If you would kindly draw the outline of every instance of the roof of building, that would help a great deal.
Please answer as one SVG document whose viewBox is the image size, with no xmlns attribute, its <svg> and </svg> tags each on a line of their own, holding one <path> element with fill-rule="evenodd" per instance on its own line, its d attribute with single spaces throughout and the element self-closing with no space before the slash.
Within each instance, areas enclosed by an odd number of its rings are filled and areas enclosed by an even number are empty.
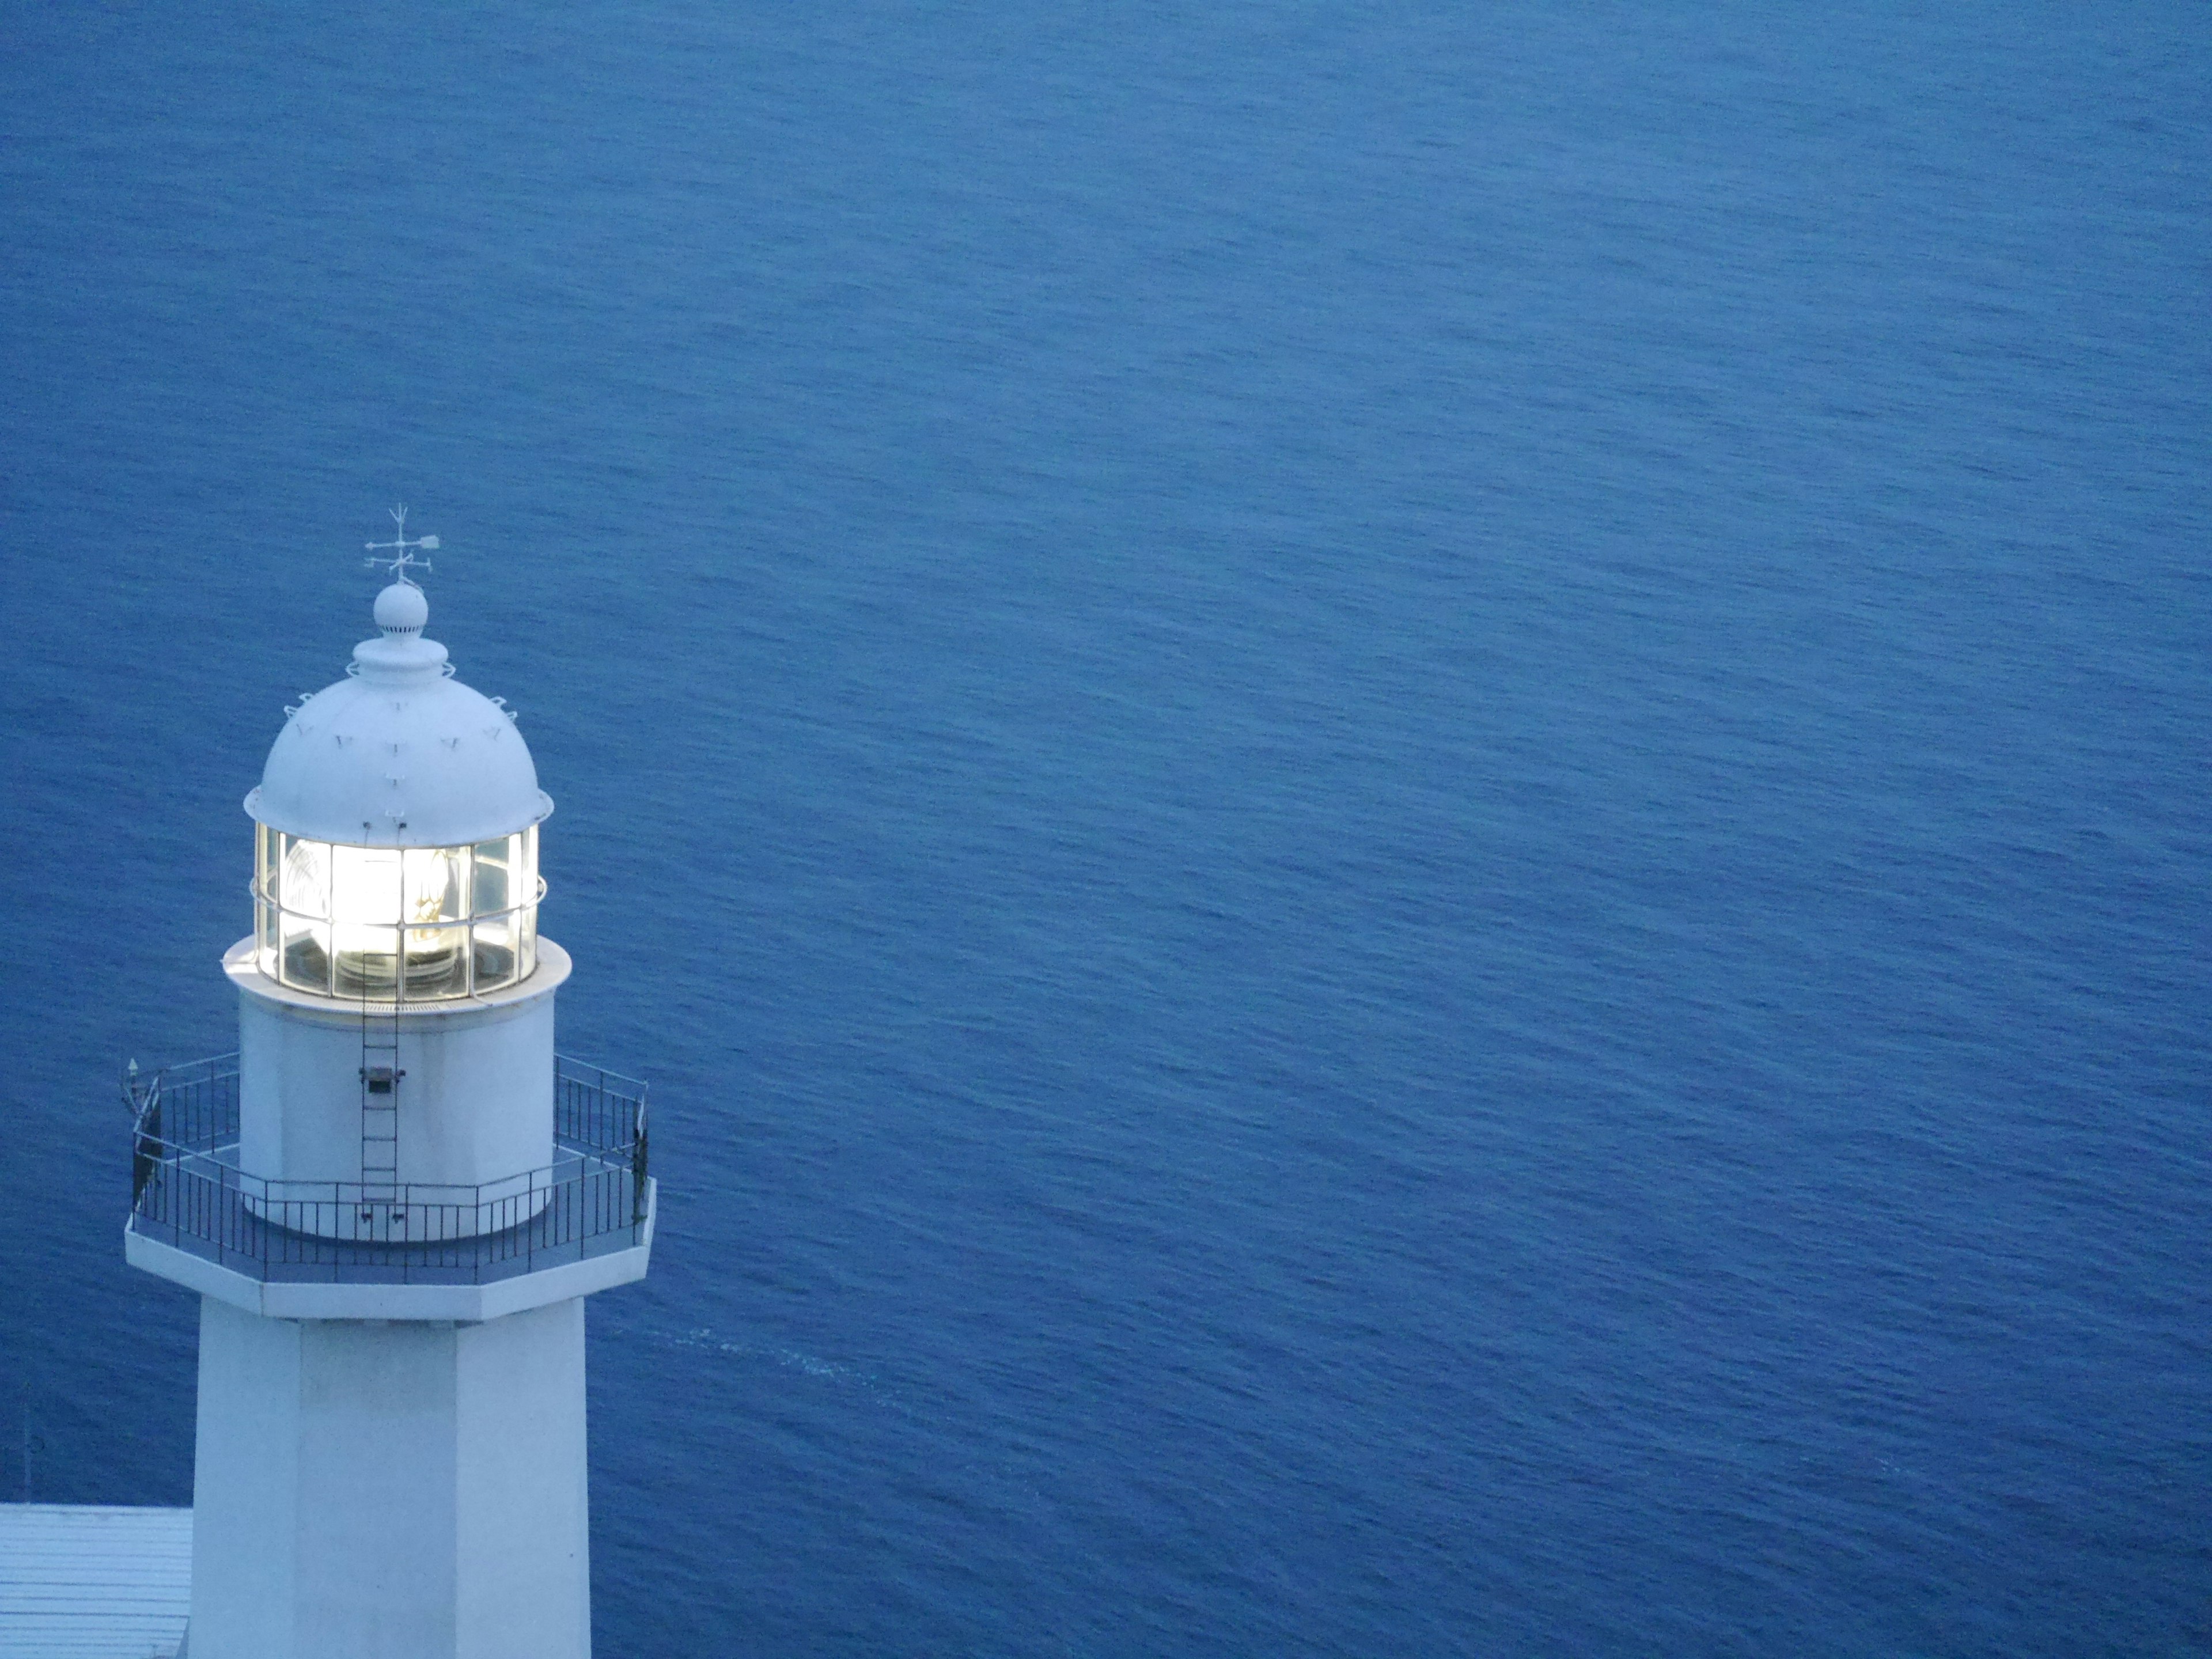
<svg viewBox="0 0 2212 1659">
<path fill-rule="evenodd" d="M 454 846 L 490 840 L 540 822 L 553 806 L 538 787 L 534 764 L 510 712 L 452 678 L 445 646 L 420 636 L 428 607 L 419 589 L 403 580 L 386 589 L 375 608 L 382 635 L 356 646 L 348 676 L 295 708 L 269 755 L 261 785 L 246 799 L 247 813 L 270 827 L 321 841 L 375 846 Z"/>
<path fill-rule="evenodd" d="M 189 1616 L 192 1514 L 189 1509 L 87 1505 L 0 1504 L 0 1657 L 13 1659 L 166 1659 L 176 1653 Z"/>
</svg>

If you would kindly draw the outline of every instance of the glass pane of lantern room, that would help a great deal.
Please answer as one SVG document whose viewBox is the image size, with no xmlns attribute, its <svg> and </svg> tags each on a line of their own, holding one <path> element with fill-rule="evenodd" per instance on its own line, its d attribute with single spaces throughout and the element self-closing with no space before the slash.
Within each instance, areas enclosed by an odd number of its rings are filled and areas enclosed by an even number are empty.
<svg viewBox="0 0 2212 1659">
<path fill-rule="evenodd" d="M 302 917 L 288 911 L 276 912 L 277 932 L 277 979 L 286 985 L 319 994 L 331 994 L 330 923 Z"/>
<path fill-rule="evenodd" d="M 468 992 L 466 953 L 469 929 L 465 921 L 445 926 L 407 928 L 404 933 L 407 998 L 417 1000 L 435 1000 L 465 995 Z"/>
<path fill-rule="evenodd" d="M 476 845 L 472 850 L 473 876 L 471 911 L 478 916 L 504 911 L 516 902 L 513 880 L 514 837 L 508 836 Z"/>
<path fill-rule="evenodd" d="M 537 908 L 533 903 L 516 912 L 516 978 L 527 978 L 535 970 L 537 953 Z"/>
<path fill-rule="evenodd" d="M 330 914 L 331 847 L 326 843 L 285 833 L 271 838 L 282 842 L 276 896 L 284 909 L 299 916 L 326 919 Z"/>
<path fill-rule="evenodd" d="M 256 931 L 255 935 L 256 961 L 258 970 L 272 978 L 276 976 L 278 926 L 281 913 L 273 902 L 257 891 L 255 904 Z"/>
<path fill-rule="evenodd" d="M 341 995 L 390 1000 L 394 993 L 399 928 L 393 927 L 334 923 L 336 957 L 333 992 Z"/>
<path fill-rule="evenodd" d="M 514 838 L 518 845 L 514 902 L 516 908 L 516 978 L 528 978 L 537 966 L 538 908 L 541 895 L 541 884 L 538 872 L 538 831 L 534 824 Z"/>
<path fill-rule="evenodd" d="M 398 924 L 403 918 L 403 870 L 401 852 L 396 848 L 340 845 L 331 846 L 331 917 L 343 930 L 347 924 Z M 349 948 L 342 931 L 337 947 L 342 954 Z"/>
<path fill-rule="evenodd" d="M 514 946 L 515 917 L 512 913 L 479 919 L 473 924 L 472 944 L 474 987 L 479 994 L 512 983 L 516 978 L 517 953 Z"/>
</svg>

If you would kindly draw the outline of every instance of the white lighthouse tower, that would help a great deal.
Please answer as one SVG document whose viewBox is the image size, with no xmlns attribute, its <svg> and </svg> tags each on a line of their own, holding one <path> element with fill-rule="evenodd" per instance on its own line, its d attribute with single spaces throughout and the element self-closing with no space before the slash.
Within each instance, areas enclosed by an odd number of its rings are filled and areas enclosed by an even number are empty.
<svg viewBox="0 0 2212 1659">
<path fill-rule="evenodd" d="M 428 614 L 403 524 L 374 615 L 380 635 L 357 646 L 347 677 L 293 709 L 246 808 L 255 822 L 254 929 L 222 962 L 240 998 L 237 1054 L 132 1079 L 137 1129 L 127 1259 L 202 1295 L 189 1659 L 581 1659 L 590 1650 L 583 1297 L 645 1274 L 654 1221 L 641 1085 L 556 1055 L 555 1002 L 570 958 L 538 932 L 538 837 L 552 806 L 511 714 L 453 678 L 445 647 L 421 635 Z"/>
</svg>

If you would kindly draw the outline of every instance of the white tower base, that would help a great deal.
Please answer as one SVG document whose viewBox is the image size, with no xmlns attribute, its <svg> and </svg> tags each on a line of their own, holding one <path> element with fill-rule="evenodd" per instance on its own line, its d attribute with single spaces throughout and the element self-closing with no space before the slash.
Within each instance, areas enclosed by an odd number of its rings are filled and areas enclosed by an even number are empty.
<svg viewBox="0 0 2212 1659">
<path fill-rule="evenodd" d="M 190 1647 L 196 1659 L 587 1659 L 590 1649 L 583 1300 L 577 1297 L 479 1323 L 268 1319 L 204 1296 L 201 1325 Z"/>
</svg>

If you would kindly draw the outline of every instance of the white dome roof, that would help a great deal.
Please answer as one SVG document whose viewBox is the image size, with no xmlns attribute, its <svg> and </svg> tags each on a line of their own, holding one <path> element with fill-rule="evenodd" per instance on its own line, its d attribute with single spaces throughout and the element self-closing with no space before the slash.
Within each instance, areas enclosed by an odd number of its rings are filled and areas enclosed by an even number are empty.
<svg viewBox="0 0 2212 1659">
<path fill-rule="evenodd" d="M 260 787 L 246 798 L 247 813 L 270 828 L 328 842 L 379 846 L 452 846 L 483 841 L 525 829 L 550 815 L 553 803 L 538 787 L 533 763 L 510 714 L 452 678 L 445 647 L 418 636 L 428 607 L 411 584 L 395 584 L 380 596 L 376 609 L 385 635 L 356 647 L 349 676 L 297 708 L 270 753 Z"/>
</svg>

